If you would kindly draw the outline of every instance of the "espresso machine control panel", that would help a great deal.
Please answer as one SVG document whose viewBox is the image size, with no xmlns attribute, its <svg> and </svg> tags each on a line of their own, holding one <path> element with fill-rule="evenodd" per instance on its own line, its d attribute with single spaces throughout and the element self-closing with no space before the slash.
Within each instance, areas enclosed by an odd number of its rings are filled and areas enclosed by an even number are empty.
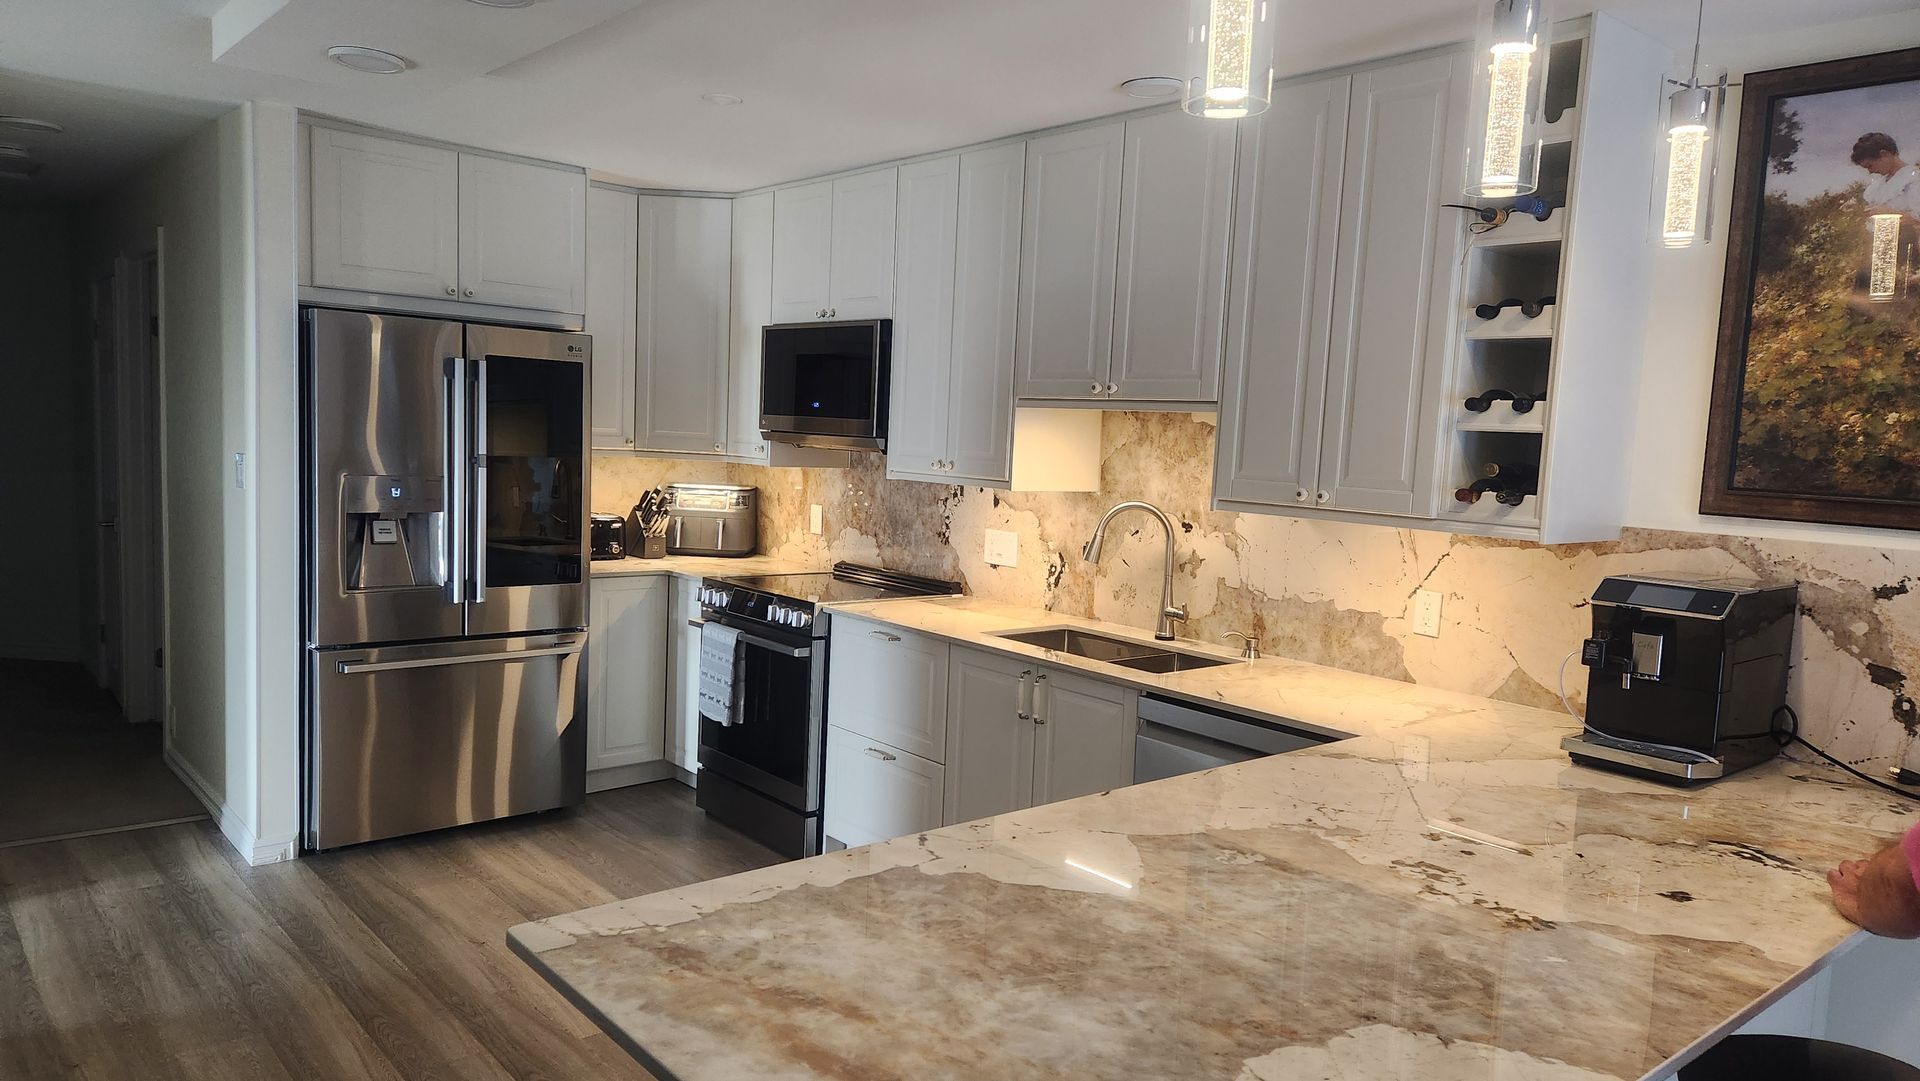
<svg viewBox="0 0 1920 1081">
<path fill-rule="evenodd" d="M 1591 597 L 1592 630 L 1579 653 L 1589 672 L 1585 731 L 1562 742 L 1577 762 L 1684 783 L 1712 780 L 1769 759 L 1780 750 L 1798 585 L 1713 579 L 1619 576 L 1602 580 Z"/>
</svg>

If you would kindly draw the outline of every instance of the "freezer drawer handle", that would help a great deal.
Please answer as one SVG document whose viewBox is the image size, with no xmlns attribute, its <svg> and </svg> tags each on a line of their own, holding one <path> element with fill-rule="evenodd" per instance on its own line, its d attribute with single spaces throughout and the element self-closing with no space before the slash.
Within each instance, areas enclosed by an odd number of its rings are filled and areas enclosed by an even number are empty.
<svg viewBox="0 0 1920 1081">
<path fill-rule="evenodd" d="M 483 663 L 513 663 L 548 657 L 572 655 L 581 652 L 582 646 L 579 642 L 569 645 L 538 649 L 469 655 L 446 658 L 426 658 L 381 662 L 337 662 L 337 672 L 342 675 L 364 674 L 389 671 Z"/>
</svg>

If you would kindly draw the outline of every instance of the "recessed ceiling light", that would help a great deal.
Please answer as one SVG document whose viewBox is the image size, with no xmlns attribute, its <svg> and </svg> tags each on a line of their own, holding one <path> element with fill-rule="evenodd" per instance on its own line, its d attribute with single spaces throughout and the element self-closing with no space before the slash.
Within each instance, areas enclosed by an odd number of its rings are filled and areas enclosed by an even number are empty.
<svg viewBox="0 0 1920 1081">
<path fill-rule="evenodd" d="M 64 133 L 64 127 L 57 123 L 41 119 L 14 115 L 0 115 L 0 128 L 19 131 L 53 134 Z"/>
<path fill-rule="evenodd" d="M 742 104 L 744 99 L 735 95 L 723 93 L 707 93 L 700 95 L 700 100 L 716 106 L 733 106 Z"/>
<path fill-rule="evenodd" d="M 1120 88 L 1131 97 L 1140 98 L 1159 98 L 1168 97 L 1180 93 L 1185 87 L 1184 80 L 1176 77 L 1162 76 L 1131 78 L 1120 84 Z"/>
<path fill-rule="evenodd" d="M 337 45 L 328 48 L 327 55 L 337 63 L 355 71 L 372 74 L 395 74 L 404 72 L 411 67 L 411 63 L 403 57 L 381 50 L 360 46 Z"/>
</svg>

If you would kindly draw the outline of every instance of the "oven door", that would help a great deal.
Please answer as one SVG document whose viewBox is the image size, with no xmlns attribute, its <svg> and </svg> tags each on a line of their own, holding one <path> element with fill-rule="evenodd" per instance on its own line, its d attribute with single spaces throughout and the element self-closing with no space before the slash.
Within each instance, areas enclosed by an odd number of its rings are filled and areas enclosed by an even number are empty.
<svg viewBox="0 0 1920 1081">
<path fill-rule="evenodd" d="M 779 325 L 764 328 L 761 429 L 768 439 L 833 446 L 884 448 L 887 425 L 890 359 L 890 320 Z"/>
<path fill-rule="evenodd" d="M 819 707 L 819 681 L 814 678 L 814 641 L 803 635 L 785 635 L 757 627 L 742 632 L 736 674 L 742 704 L 740 723 L 724 727 L 702 716 L 700 723 L 700 761 L 702 770 L 717 773 L 807 815 L 819 810 L 823 711 Z"/>
</svg>

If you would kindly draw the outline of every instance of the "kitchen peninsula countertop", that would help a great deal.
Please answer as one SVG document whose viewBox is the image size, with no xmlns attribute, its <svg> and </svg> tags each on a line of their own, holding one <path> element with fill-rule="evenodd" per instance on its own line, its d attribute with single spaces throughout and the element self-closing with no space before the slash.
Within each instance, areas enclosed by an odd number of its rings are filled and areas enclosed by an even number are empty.
<svg viewBox="0 0 1920 1081">
<path fill-rule="evenodd" d="M 1353 735 L 1317 748 L 1044 806 L 522 925 L 509 932 L 512 947 L 652 1070 L 673 1081 L 756 1079 L 1376 1079 L 1591 1081 L 1661 1077 L 1862 939 L 1828 904 L 1825 869 L 1891 840 L 1911 817 L 1909 808 L 1832 770 L 1786 759 L 1692 792 L 1571 766 L 1557 743 L 1574 725 L 1565 715 L 1275 658 L 1168 676 L 1146 675 L 991 638 L 994 631 L 1074 624 L 1146 640 L 1144 631 L 957 598 L 845 605 L 846 613 L 968 645 L 1036 658 L 1149 690 Z"/>
</svg>

